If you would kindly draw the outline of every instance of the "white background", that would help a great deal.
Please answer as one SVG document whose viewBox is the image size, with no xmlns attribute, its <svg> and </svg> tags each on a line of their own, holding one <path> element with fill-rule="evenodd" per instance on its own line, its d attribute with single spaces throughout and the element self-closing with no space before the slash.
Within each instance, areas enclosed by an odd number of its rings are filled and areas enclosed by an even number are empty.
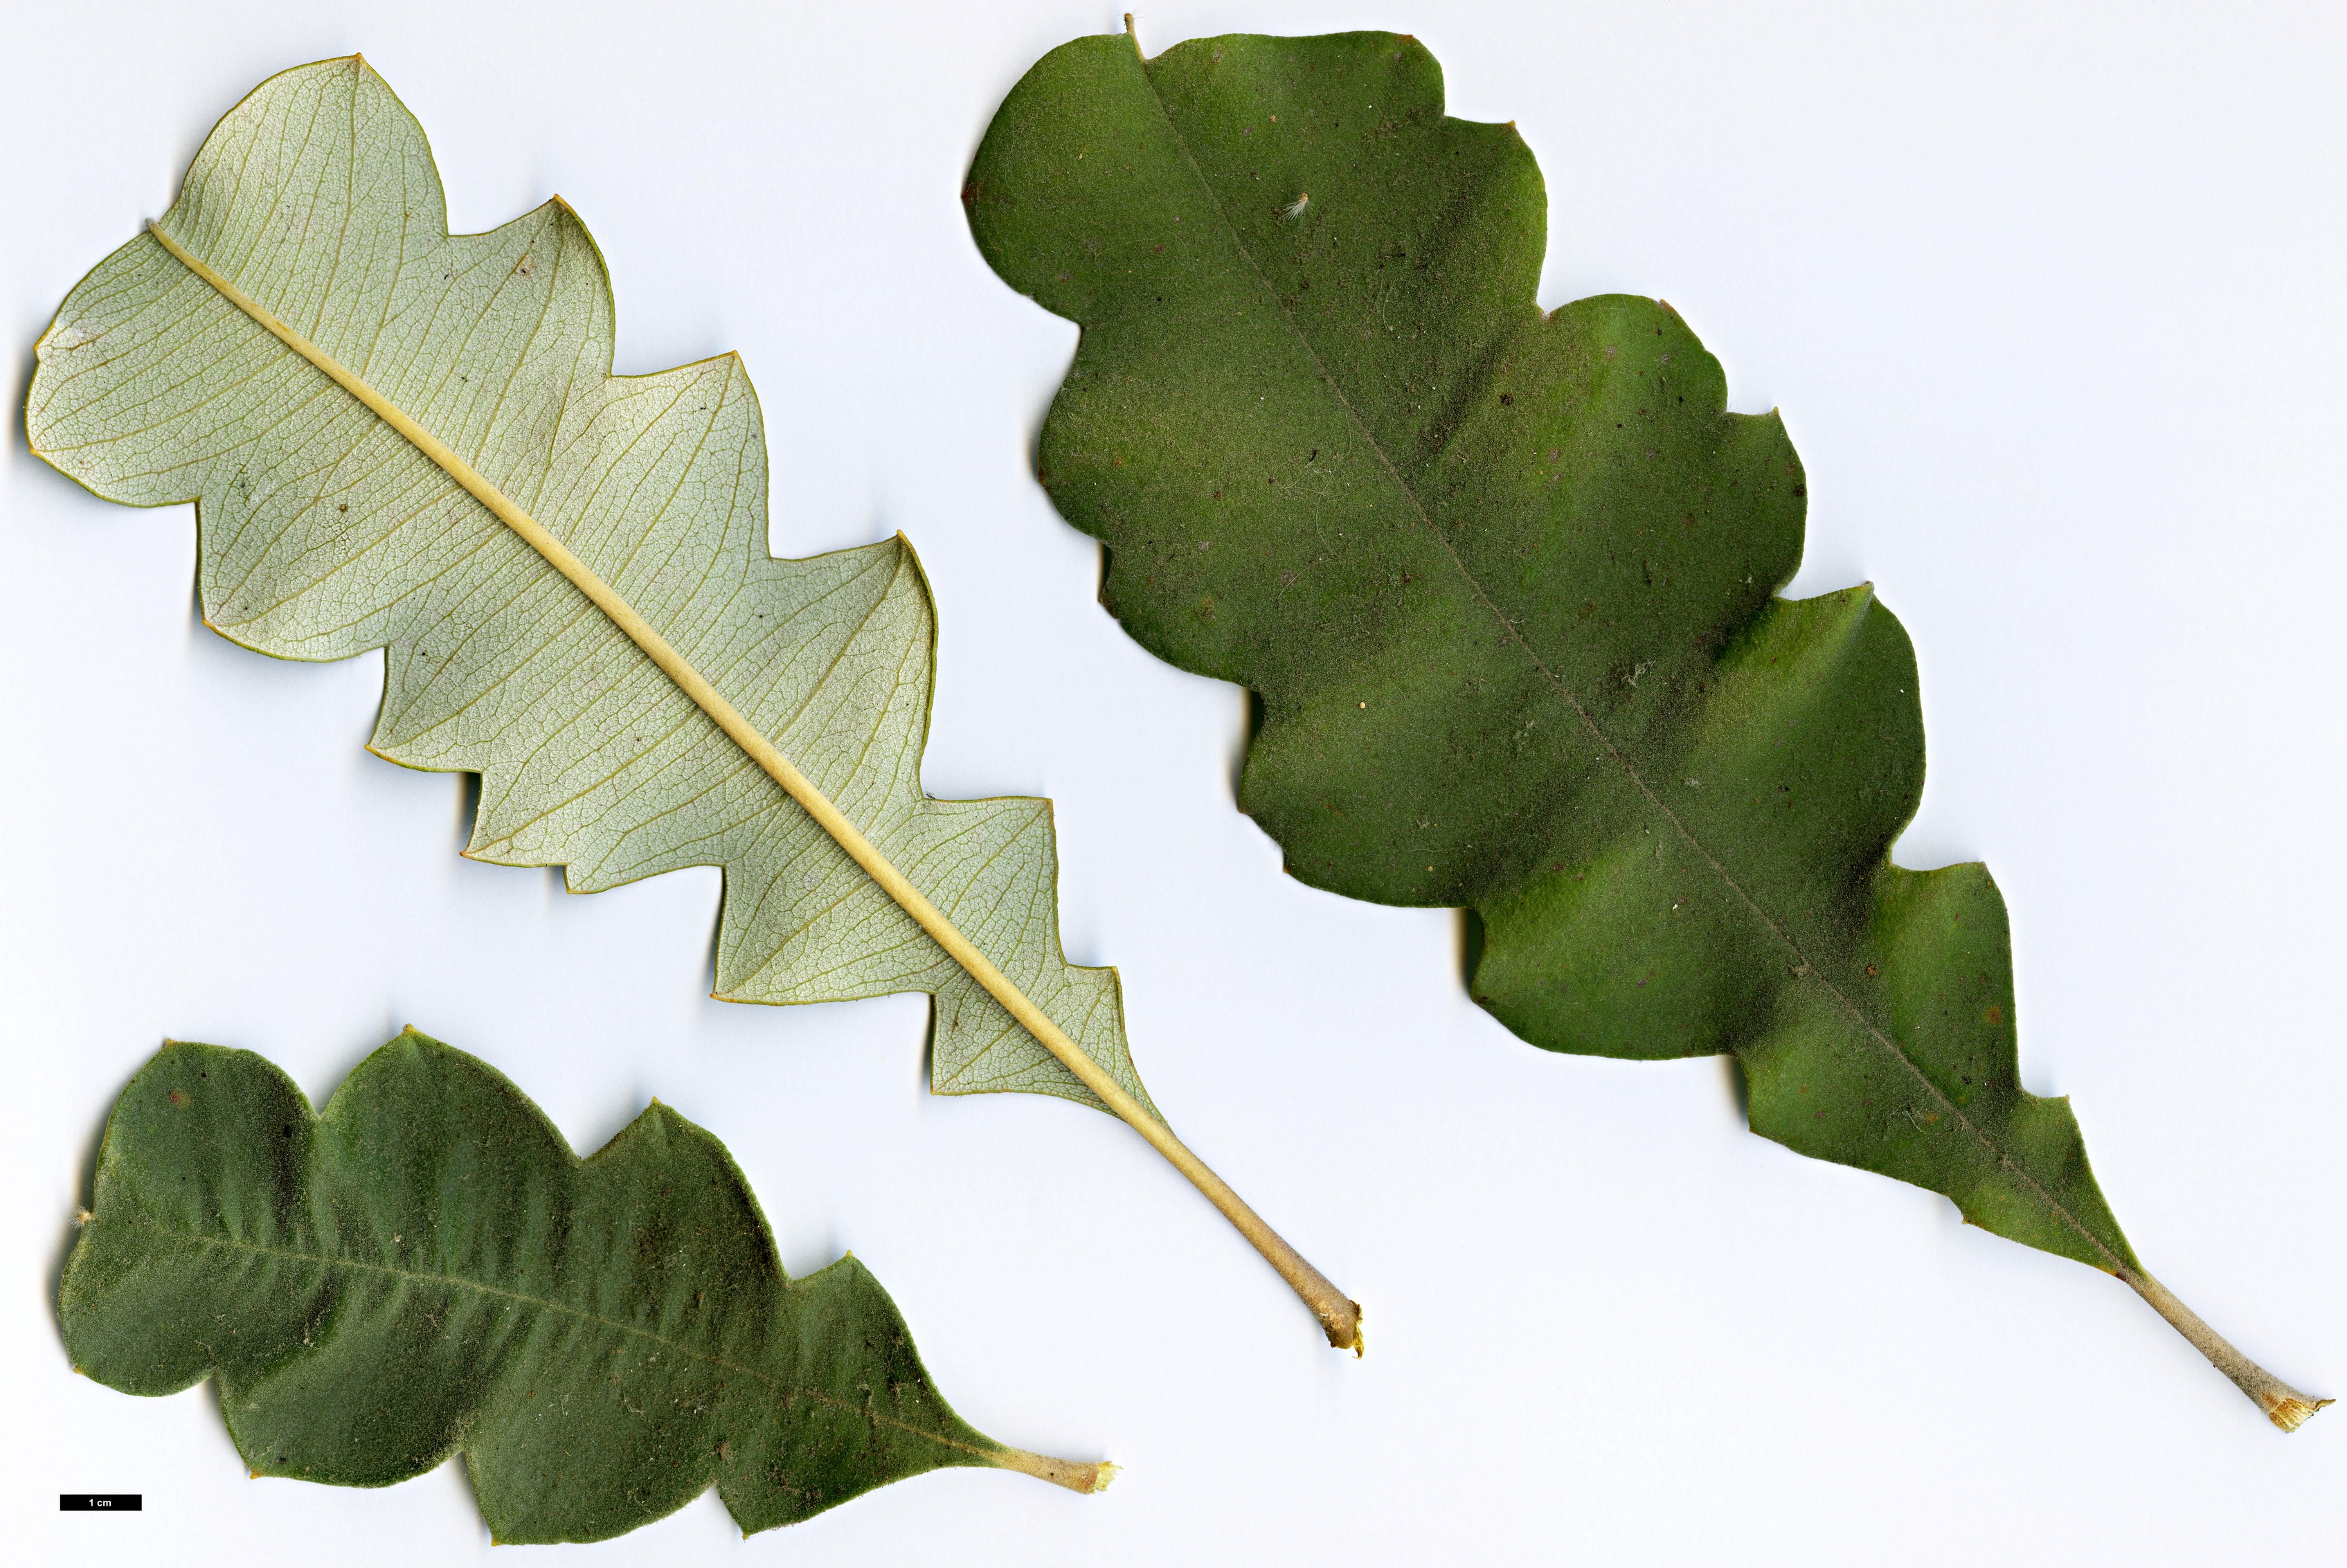
<svg viewBox="0 0 2347 1568">
<path fill-rule="evenodd" d="M 712 1495 L 620 1542 L 560 1554 L 613 1563 L 2219 1563 L 2333 1550 L 2347 1519 L 2347 1414 L 2285 1439 L 2116 1282 L 1962 1226 L 1944 1199 L 1790 1153 L 1742 1132 L 1726 1066 L 1553 1058 L 1512 1040 L 1463 998 L 1454 916 L 1371 907 L 1303 888 L 1229 800 L 1244 697 L 1153 661 L 1094 603 L 1097 557 L 1031 483 L 1026 453 L 1076 334 L 998 282 L 967 237 L 958 184 L 999 97 L 1051 46 L 1118 23 L 1101 5 L 4 4 L 0 8 L 0 340 L 12 422 L 0 466 L 0 1036 L 11 1105 L 0 1219 L 1 1532 L 33 1562 L 465 1562 L 489 1551 L 458 1466 L 384 1492 L 244 1479 L 208 1389 L 142 1401 L 70 1374 L 48 1305 L 99 1124 L 120 1084 L 167 1034 L 261 1050 L 322 1100 L 366 1051 L 409 1021 L 497 1063 L 591 1150 L 656 1094 L 723 1137 L 752 1178 L 794 1271 L 854 1248 L 894 1292 L 947 1396 L 1004 1441 L 1128 1467 L 1099 1499 L 972 1470 L 920 1478 L 745 1545 Z M 1214 31 L 1414 30 L 1444 63 L 1455 114 L 1517 122 L 1547 172 L 1553 240 L 1543 303 L 1614 289 L 1666 296 L 1727 364 L 1735 408 L 1783 407 L 1811 482 L 1806 593 L 1873 579 L 1919 646 L 1933 762 L 1903 864 L 1987 858 L 2013 907 L 2025 1083 L 2075 1098 L 2103 1184 L 2148 1265 L 2245 1350 L 2314 1392 L 2347 1392 L 2342 1066 L 2342 349 L 2347 349 L 2347 25 L 2322 6 L 1254 4 L 1165 4 L 1140 18 L 1151 50 Z M 461 862 L 465 784 L 365 755 L 381 665 L 273 663 L 212 637 L 191 615 L 192 517 L 102 504 L 35 461 L 14 421 L 36 336 L 78 275 L 164 207 L 211 121 L 273 70 L 362 48 L 433 137 L 458 228 L 488 228 L 559 191 L 586 217 L 615 273 L 625 372 L 740 349 L 768 415 L 777 549 L 797 555 L 906 530 L 931 572 L 944 625 L 928 788 L 1056 800 L 1071 956 L 1122 968 L 1136 1060 L 1176 1128 L 1368 1309 L 1368 1358 L 1333 1354 L 1276 1277 L 1124 1127 L 1057 1101 L 925 1094 L 922 999 L 780 1011 L 707 1000 L 715 872 L 572 898 L 553 875 Z M 140 1516 L 58 1515 L 65 1489 L 142 1491 Z"/>
</svg>

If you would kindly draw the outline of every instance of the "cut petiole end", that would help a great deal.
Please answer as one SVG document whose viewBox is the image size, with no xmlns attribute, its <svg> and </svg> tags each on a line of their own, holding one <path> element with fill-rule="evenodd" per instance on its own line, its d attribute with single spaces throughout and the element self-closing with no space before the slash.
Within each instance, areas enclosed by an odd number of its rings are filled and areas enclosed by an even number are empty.
<svg viewBox="0 0 2347 1568">
<path fill-rule="evenodd" d="M 1351 1349 L 1358 1360 L 1365 1352 L 1366 1339 L 1362 1311 L 1358 1304 L 1348 1299 L 1341 1299 L 1341 1304 L 1334 1308 L 1315 1307 L 1330 1347 L 1342 1350 Z"/>
<path fill-rule="evenodd" d="M 2311 1399 L 2293 1393 L 2277 1399 L 2267 1409 L 2268 1416 L 2274 1425 L 2285 1432 L 2293 1432 L 2318 1410 L 2334 1402 L 2332 1399 Z"/>
<path fill-rule="evenodd" d="M 1085 1495 L 1104 1491 L 1121 1467 L 1106 1460 L 1083 1463 L 1049 1457 L 1020 1450 L 1005 1448 L 988 1456 L 990 1462 L 1000 1468 L 1024 1473 Z"/>
<path fill-rule="evenodd" d="M 2123 1267 L 2114 1271 L 2263 1411 L 2273 1425 L 2285 1433 L 2293 1432 L 2316 1412 L 2334 1401 L 2304 1394 L 2274 1377 L 2233 1347 L 2156 1279 L 2138 1271 Z"/>
</svg>

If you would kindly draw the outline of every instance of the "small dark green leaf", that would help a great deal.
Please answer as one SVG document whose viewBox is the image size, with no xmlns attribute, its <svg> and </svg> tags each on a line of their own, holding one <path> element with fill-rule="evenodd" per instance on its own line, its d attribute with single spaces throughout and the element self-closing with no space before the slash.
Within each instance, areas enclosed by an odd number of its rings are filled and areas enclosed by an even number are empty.
<svg viewBox="0 0 2347 1568">
<path fill-rule="evenodd" d="M 604 1540 L 674 1511 L 713 1484 L 745 1532 L 797 1522 L 885 1483 L 947 1465 L 1018 1469 L 1083 1491 L 1104 1486 L 1111 1467 L 1051 1460 L 999 1445 L 960 1420 L 932 1387 L 893 1302 L 854 1256 L 791 1281 L 743 1175 L 717 1140 L 657 1102 L 593 1157 L 580 1161 L 534 1103 L 485 1063 L 411 1030 L 368 1057 L 316 1114 L 293 1081 L 257 1054 L 200 1044 L 169 1044 L 124 1090 L 104 1133 L 93 1212 L 66 1268 L 59 1302 L 67 1348 L 77 1369 L 124 1392 L 161 1396 L 214 1377 L 231 1436 L 252 1472 L 349 1485 L 384 1486 L 424 1473 L 460 1450 L 495 1539 L 514 1542 Z"/>
</svg>

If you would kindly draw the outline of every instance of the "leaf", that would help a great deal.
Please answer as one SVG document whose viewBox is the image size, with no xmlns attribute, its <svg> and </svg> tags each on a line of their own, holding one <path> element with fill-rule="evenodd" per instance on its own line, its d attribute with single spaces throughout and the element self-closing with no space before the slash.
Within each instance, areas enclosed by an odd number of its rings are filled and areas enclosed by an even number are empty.
<svg viewBox="0 0 2347 1568">
<path fill-rule="evenodd" d="M 171 1042 L 134 1077 L 108 1119 L 91 1214 L 64 1272 L 58 1308 L 76 1369 L 128 1394 L 169 1395 L 214 1376 L 231 1439 L 251 1472 L 348 1485 L 384 1486 L 426 1472 L 459 1450 L 497 1542 L 600 1541 L 674 1512 L 712 1484 L 746 1533 L 800 1521 L 886 1483 L 945 1466 L 996 1466 L 1090 1492 L 1104 1487 L 1115 1467 L 1056 1460 L 999 1445 L 961 1421 L 932 1387 L 893 1302 L 853 1255 L 794 1282 L 743 1175 L 716 1138 L 656 1102 L 600 1152 L 582 1162 L 537 1106 L 485 1062 L 410 1030 L 370 1055 L 316 1114 L 295 1083 L 258 1054 Z"/>
<path fill-rule="evenodd" d="M 1645 1059 L 1732 1052 L 1746 1077 L 1751 1128 L 1796 1150 L 1943 1192 L 1974 1225 L 2116 1274 L 2149 1299 L 2288 1430 L 2315 1404 L 2250 1366 L 2147 1276 L 2095 1184 L 2069 1105 L 2020 1087 L 2005 910 L 1983 866 L 1909 871 L 1888 856 L 1920 798 L 1924 751 L 1910 642 L 1868 587 L 1796 602 L 1777 598 L 1799 559 L 1806 482 L 1778 418 L 1727 414 L 1723 372 L 1666 303 L 1606 295 L 1544 313 L 1535 302 L 1547 218 L 1541 176 L 1514 128 L 1445 118 L 1440 67 L 1413 39 L 1361 33 L 1305 39 L 1230 36 L 1185 43 L 1147 61 L 1129 37 L 1080 39 L 1045 56 L 1011 92 L 985 135 L 964 194 L 979 247 L 1009 283 L 1084 330 L 1039 445 L 1039 475 L 1063 516 L 1109 547 L 1102 600 L 1139 641 L 1177 666 L 1248 685 L 1260 702 L 1239 799 L 1310 885 L 1382 903 L 1470 908 L 1471 994 L 1522 1038 L 1551 1050 Z"/>
<path fill-rule="evenodd" d="M 613 302 L 600 253 L 560 199 L 488 234 L 450 236 L 437 173 L 420 128 L 377 76 L 355 56 L 298 67 L 265 81 L 207 138 L 171 210 L 77 285 L 39 343 L 25 421 L 33 450 L 104 497 L 140 506 L 197 501 L 200 595 L 207 625 L 247 647 L 286 659 L 331 660 L 386 648 L 385 695 L 370 749 L 407 767 L 478 773 L 483 787 L 467 856 L 505 865 L 564 866 L 572 890 L 595 891 L 689 865 L 723 870 L 715 994 L 774 1004 L 931 992 L 933 1089 L 1047 1092 L 1115 1111 L 1184 1171 L 1313 1305 L 1335 1343 L 1358 1344 L 1358 1310 L 1163 1126 L 1129 1061 L 1115 971 L 1066 963 L 1058 934 L 1051 807 L 1041 800 L 933 801 L 920 788 L 935 637 L 928 589 L 904 538 L 799 561 L 768 556 L 764 446 L 755 395 L 734 354 L 644 376 L 612 376 Z"/>
</svg>

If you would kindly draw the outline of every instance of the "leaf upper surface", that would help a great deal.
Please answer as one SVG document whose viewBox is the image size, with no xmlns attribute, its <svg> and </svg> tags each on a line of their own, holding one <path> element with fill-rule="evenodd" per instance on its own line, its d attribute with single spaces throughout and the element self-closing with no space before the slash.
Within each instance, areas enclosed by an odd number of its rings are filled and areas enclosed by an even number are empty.
<svg viewBox="0 0 2347 1568">
<path fill-rule="evenodd" d="M 483 775 L 469 856 L 507 865 L 564 866 L 571 888 L 589 892 L 691 865 L 723 869 L 715 990 L 728 999 L 784 1004 L 923 990 L 935 995 L 931 1083 L 944 1093 L 1023 1089 L 1101 1103 L 932 940 L 614 624 L 439 466 L 143 233 L 107 258 L 70 293 L 40 344 L 25 420 L 33 450 L 103 497 L 139 506 L 198 503 L 200 595 L 207 624 L 247 647 L 284 658 L 327 661 L 386 648 L 385 695 L 371 748 L 403 765 Z M 800 561 L 768 555 L 764 440 L 753 389 L 733 354 L 641 377 L 612 375 L 613 304 L 603 261 L 579 219 L 559 199 L 487 234 L 449 235 L 437 171 L 419 126 L 371 68 L 354 57 L 288 70 L 255 89 L 208 137 L 161 227 L 177 243 L 369 384 L 545 525 L 775 743 L 1006 976 L 1145 1105 L 1127 1050 L 1115 971 L 1068 965 L 1060 948 L 1051 807 L 1039 799 L 933 801 L 920 788 L 936 630 L 928 589 L 903 538 Z"/>
<path fill-rule="evenodd" d="M 796 1522 L 892 1481 L 943 1466 L 1016 1464 L 1019 1457 L 960 1421 L 933 1388 L 889 1296 L 853 1256 L 791 1281 L 743 1175 L 716 1139 L 656 1102 L 590 1159 L 579 1160 L 536 1106 L 485 1063 L 410 1030 L 361 1063 L 318 1114 L 287 1077 L 257 1054 L 171 1043 L 131 1081 L 107 1123 L 91 1215 L 65 1271 L 58 1305 L 77 1368 L 122 1391 L 159 1396 L 213 1377 L 237 1450 L 254 1473 L 372 1487 L 413 1478 L 461 1450 L 494 1538 L 511 1542 L 603 1540 L 674 1511 L 713 1484 L 745 1532 Z"/>
<path fill-rule="evenodd" d="M 985 136 L 964 194 L 979 248 L 1009 283 L 1083 330 L 1039 445 L 1039 474 L 1064 517 L 1109 546 L 1103 600 L 1140 641 L 1180 667 L 1245 683 L 1261 700 L 1240 799 L 1309 884 L 1375 901 L 1474 910 L 1473 996 L 1519 1035 L 1548 1049 L 1649 1058 L 1732 1051 L 1746 1072 L 1753 1129 L 1804 1152 L 1944 1192 L 1974 1224 L 2108 1270 L 2136 1262 L 2093 1180 L 2068 1104 L 2020 1088 L 2004 907 L 1982 866 L 1908 871 L 1888 851 L 1919 802 L 1924 756 L 1914 661 L 1904 630 L 1866 588 L 1796 602 L 1776 598 L 1800 559 L 1805 478 L 1778 419 L 1727 414 L 1724 373 L 1667 304 L 1608 295 L 1543 313 L 1534 302 L 1547 221 L 1541 176 L 1514 128 L 1446 118 L 1439 66 L 1414 39 L 1365 34 L 1193 40 L 1144 62 L 1127 37 L 1081 39 L 1046 56 L 1011 92 Z"/>
</svg>

